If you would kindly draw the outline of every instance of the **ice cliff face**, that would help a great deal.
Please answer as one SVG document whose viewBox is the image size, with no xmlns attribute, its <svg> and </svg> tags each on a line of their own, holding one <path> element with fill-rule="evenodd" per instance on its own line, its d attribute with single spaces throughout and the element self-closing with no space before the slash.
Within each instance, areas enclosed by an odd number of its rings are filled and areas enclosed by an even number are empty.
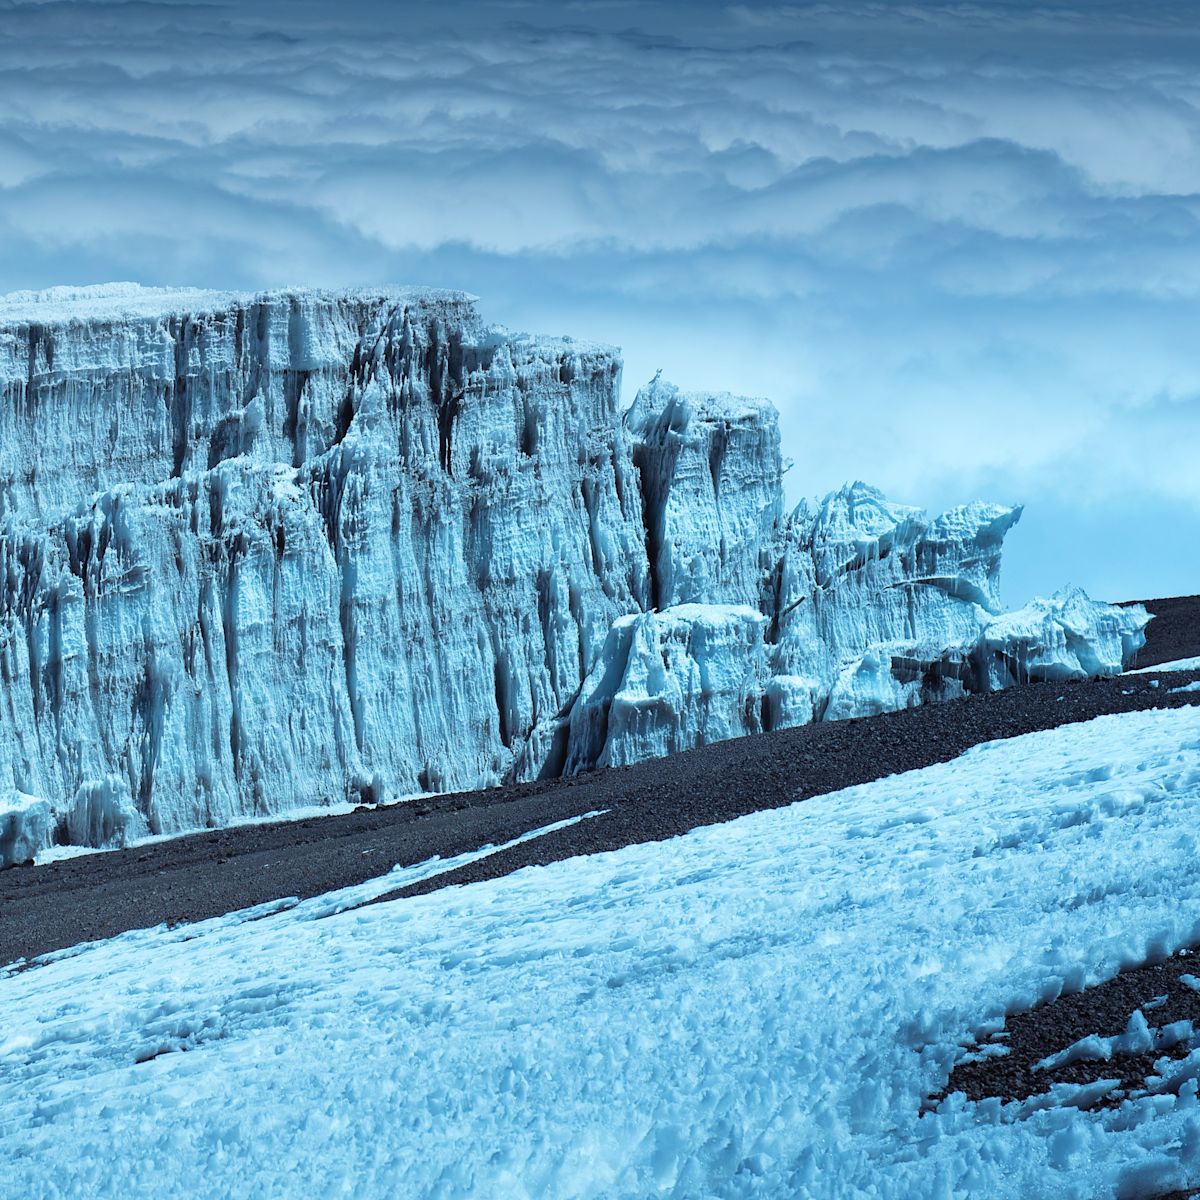
<svg viewBox="0 0 1200 1200">
<path fill-rule="evenodd" d="M 657 378 L 637 396 L 624 421 L 641 484 L 653 607 L 658 610 L 681 604 L 740 603 L 763 607 L 777 561 L 783 490 L 777 414 L 769 402 L 724 394 L 713 396 L 687 395 Z"/>
<path fill-rule="evenodd" d="M 930 522 L 859 485 L 784 518 L 776 413 L 765 401 L 683 395 L 657 379 L 621 418 L 615 351 L 566 339 L 513 337 L 483 325 L 469 296 L 431 292 L 214 294 L 115 287 L 0 298 L 0 790 L 1 862 L 52 836 L 89 845 L 214 824 L 336 799 L 462 788 L 631 760 L 757 729 L 911 703 L 1024 678 L 1114 670 L 1140 640 L 1140 616 L 1071 596 L 1001 619 L 993 589 L 1001 541 L 1016 513 L 975 504 Z"/>
<path fill-rule="evenodd" d="M 668 605 L 618 622 L 567 717 L 566 769 L 619 765 L 706 741 L 821 720 L 862 716 L 1035 680 L 1058 680 L 1116 673 L 1144 641 L 1145 611 L 1093 602 L 1077 588 L 1003 615 L 996 591 L 1003 540 L 1021 510 L 976 501 L 930 520 L 921 510 L 890 503 L 878 490 L 858 482 L 782 517 L 777 418 L 770 406 L 727 397 L 684 397 L 657 382 L 639 396 L 627 420 L 646 493 L 667 501 L 648 505 L 647 528 L 666 531 L 648 539 Z M 749 446 L 724 501 L 697 466 L 713 443 L 712 429 L 753 424 L 758 436 L 723 439 Z"/>
</svg>

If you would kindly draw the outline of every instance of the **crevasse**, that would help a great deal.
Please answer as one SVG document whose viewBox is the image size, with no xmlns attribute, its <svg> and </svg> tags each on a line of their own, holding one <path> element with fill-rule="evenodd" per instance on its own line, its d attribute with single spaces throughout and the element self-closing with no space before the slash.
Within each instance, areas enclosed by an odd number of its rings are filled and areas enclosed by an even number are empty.
<svg viewBox="0 0 1200 1200">
<path fill-rule="evenodd" d="M 657 378 L 622 416 L 617 352 L 588 342 L 512 335 L 483 323 L 470 296 L 437 291 L 273 292 L 247 296 L 116 285 L 0 297 L 0 807 L 13 857 L 50 838 L 93 845 L 217 824 L 329 801 L 471 787 L 623 763 L 765 728 L 866 713 L 1026 680 L 1114 672 L 1141 642 L 1146 613 L 1098 604 L 1075 592 L 1002 616 L 994 592 L 1002 542 L 1018 511 L 974 503 L 931 521 L 859 483 L 785 516 L 777 415 L 767 401 L 684 394 Z"/>
</svg>

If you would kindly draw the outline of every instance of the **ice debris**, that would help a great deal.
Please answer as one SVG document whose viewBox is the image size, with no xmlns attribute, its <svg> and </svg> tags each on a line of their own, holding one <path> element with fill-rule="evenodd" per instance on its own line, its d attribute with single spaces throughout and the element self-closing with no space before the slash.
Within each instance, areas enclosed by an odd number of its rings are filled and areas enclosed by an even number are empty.
<svg viewBox="0 0 1200 1200">
<path fill-rule="evenodd" d="M 51 807 L 48 801 L 11 789 L 0 800 L 0 867 L 29 862 L 35 859 L 36 855 L 51 846 L 54 823 Z"/>
<path fill-rule="evenodd" d="M 1138 1055 L 1154 1050 L 1164 1051 L 1193 1038 L 1195 1033 L 1193 1022 L 1186 1020 L 1177 1021 L 1161 1027 L 1151 1027 L 1139 1008 L 1132 1013 L 1122 1034 L 1108 1037 L 1092 1034 L 1076 1041 L 1061 1051 L 1038 1062 L 1032 1069 L 1042 1071 L 1051 1071 L 1078 1061 L 1110 1061 L 1114 1055 Z"/>
</svg>

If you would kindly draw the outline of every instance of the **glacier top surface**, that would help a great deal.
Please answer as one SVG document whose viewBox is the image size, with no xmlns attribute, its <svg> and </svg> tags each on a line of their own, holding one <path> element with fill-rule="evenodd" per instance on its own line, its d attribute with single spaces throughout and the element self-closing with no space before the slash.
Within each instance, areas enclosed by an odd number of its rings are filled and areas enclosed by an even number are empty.
<svg viewBox="0 0 1200 1200">
<path fill-rule="evenodd" d="M 113 283 L 100 285 L 55 287 L 41 291 L 18 291 L 0 295 L 0 327 L 30 323 L 59 324 L 75 321 L 116 320 L 186 314 L 209 313 L 292 296 L 316 302 L 340 299 L 402 301 L 409 300 L 449 304 L 474 304 L 477 298 L 470 293 L 426 287 L 392 287 L 341 289 L 280 288 L 256 293 L 185 288 L 145 287 L 135 283 Z"/>
<path fill-rule="evenodd" d="M 773 402 L 767 398 L 735 394 L 728 392 L 684 391 L 663 378 L 661 369 L 653 379 L 639 390 L 630 409 L 630 419 L 635 429 L 639 430 L 672 405 L 680 404 L 685 406 L 689 416 L 702 420 L 757 420 L 776 417 L 777 409 Z"/>
<path fill-rule="evenodd" d="M 689 405 L 700 418 L 752 418 L 775 414 L 777 410 L 774 402 L 767 398 L 732 393 L 728 391 L 715 392 L 707 391 L 679 391 L 678 398 Z"/>
</svg>

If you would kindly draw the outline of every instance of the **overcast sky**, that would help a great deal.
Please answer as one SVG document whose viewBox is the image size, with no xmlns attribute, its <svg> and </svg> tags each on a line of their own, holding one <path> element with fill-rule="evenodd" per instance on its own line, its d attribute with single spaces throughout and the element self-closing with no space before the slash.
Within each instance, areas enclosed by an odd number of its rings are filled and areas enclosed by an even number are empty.
<svg viewBox="0 0 1200 1200">
<path fill-rule="evenodd" d="M 1109 599 L 1200 591 L 1200 11 L 1190 2 L 740 4 L 566 3 L 133 3 L 0 0 L 0 290 L 116 280 L 243 288 L 297 284 L 424 283 L 478 293 L 485 316 L 514 328 L 607 340 L 624 348 L 628 397 L 659 368 L 680 386 L 769 395 L 781 410 L 792 500 L 862 477 L 904 501 L 937 508 L 977 496 L 1027 505 L 1011 540 L 1001 589 L 1010 604 L 1071 581 Z"/>
</svg>

